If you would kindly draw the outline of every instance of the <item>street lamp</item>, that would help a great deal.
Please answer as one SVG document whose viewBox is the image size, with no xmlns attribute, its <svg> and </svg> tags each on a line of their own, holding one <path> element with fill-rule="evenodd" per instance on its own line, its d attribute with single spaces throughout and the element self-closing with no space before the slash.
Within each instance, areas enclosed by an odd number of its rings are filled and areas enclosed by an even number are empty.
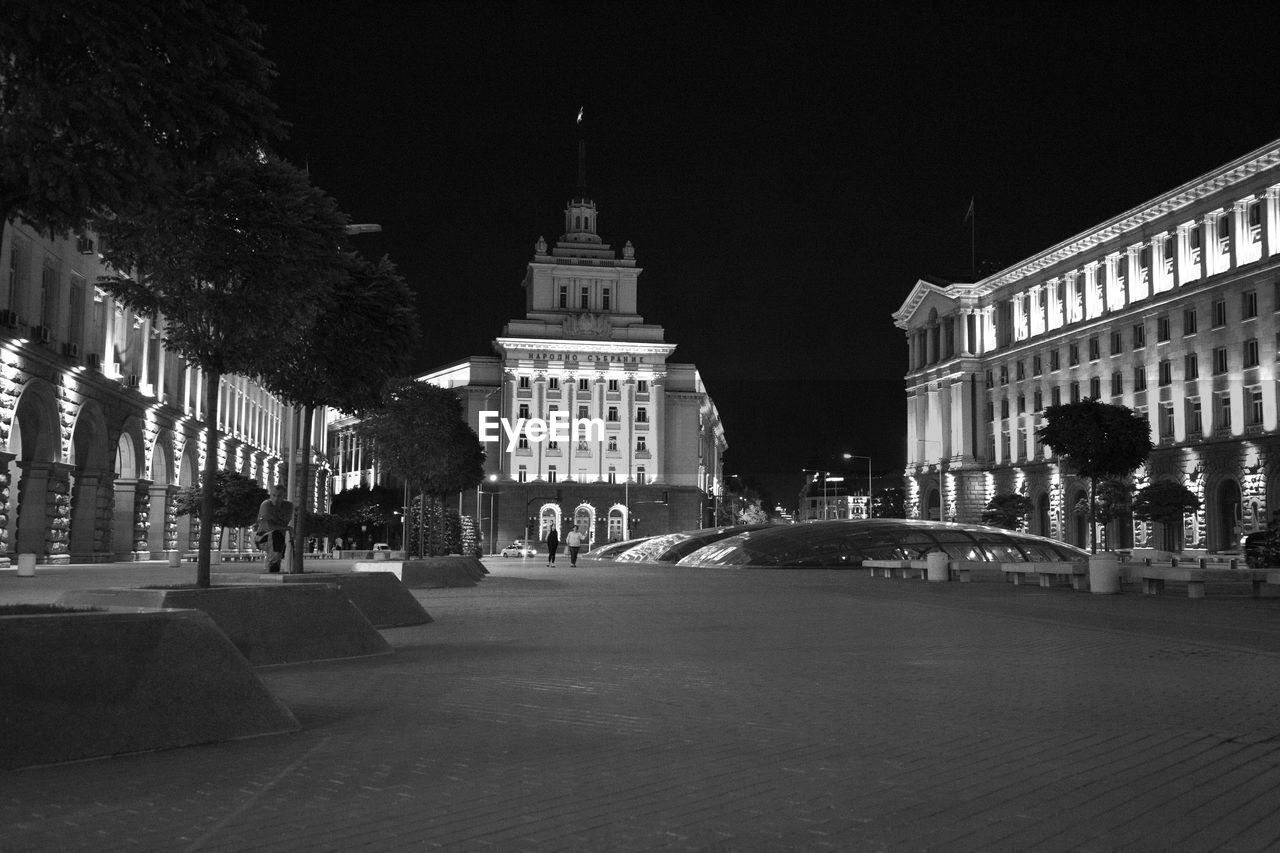
<svg viewBox="0 0 1280 853">
<path fill-rule="evenodd" d="M 480 499 L 481 494 L 489 497 L 489 532 L 490 556 L 494 556 L 496 543 L 494 537 L 494 515 L 493 498 L 499 493 L 495 491 L 484 491 L 482 483 L 477 485 L 477 513 L 480 533 L 483 537 L 483 516 Z M 490 483 L 496 483 L 498 479 L 498 474 L 490 474 L 486 480 Z"/>
</svg>

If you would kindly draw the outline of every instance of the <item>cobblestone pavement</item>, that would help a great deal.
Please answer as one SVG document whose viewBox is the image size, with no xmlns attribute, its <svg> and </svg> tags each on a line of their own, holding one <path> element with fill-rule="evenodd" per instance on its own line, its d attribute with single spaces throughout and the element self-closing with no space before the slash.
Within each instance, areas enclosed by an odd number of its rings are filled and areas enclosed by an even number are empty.
<svg viewBox="0 0 1280 853">
<path fill-rule="evenodd" d="M 0 848 L 4 850 L 720 850 L 1268 850 L 1280 845 L 1280 599 L 1105 596 L 996 583 L 942 584 L 870 578 L 859 572 L 704 570 L 584 563 L 576 569 L 491 560 L 492 575 L 475 588 L 417 591 L 435 623 L 383 631 L 397 652 L 388 658 L 262 668 L 259 674 L 305 726 L 301 733 L 0 774 Z M 0 575 L 0 601 L 47 600 L 60 584 L 133 585 L 180 569 L 44 569 L 36 580 Z"/>
</svg>

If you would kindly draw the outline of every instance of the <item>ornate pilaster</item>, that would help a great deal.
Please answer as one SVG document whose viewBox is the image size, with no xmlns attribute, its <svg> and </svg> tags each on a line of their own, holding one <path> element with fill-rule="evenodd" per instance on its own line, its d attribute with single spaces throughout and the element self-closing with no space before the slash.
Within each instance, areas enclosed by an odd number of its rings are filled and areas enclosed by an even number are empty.
<svg viewBox="0 0 1280 853">
<path fill-rule="evenodd" d="M 10 558 L 6 555 L 12 552 L 8 531 L 10 518 L 16 510 L 16 490 L 10 482 L 9 465 L 16 457 L 12 454 L 0 452 L 0 556 L 0 566 L 10 566 Z"/>
</svg>

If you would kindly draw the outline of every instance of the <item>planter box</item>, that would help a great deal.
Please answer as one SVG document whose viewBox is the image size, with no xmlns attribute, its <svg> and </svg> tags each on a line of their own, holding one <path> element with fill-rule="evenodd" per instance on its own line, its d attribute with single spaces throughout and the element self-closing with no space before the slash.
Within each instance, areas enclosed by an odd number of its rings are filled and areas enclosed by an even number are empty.
<svg viewBox="0 0 1280 853">
<path fill-rule="evenodd" d="M 152 589 L 107 589 L 68 591 L 61 596 L 58 603 L 71 606 L 196 609 L 205 612 L 254 666 L 391 654 L 392 648 L 335 584 L 297 583 L 292 584 L 227 585 L 204 588 Z"/>
<path fill-rule="evenodd" d="M 322 583 L 336 585 L 347 598 L 369 621 L 376 629 L 431 623 L 432 618 L 403 583 L 390 571 L 360 573 L 315 572 L 268 574 L 219 574 L 218 582 L 233 584 L 287 584 Z"/>
<path fill-rule="evenodd" d="M 179 747 L 299 730 L 299 724 L 287 707 L 270 694 L 246 659 L 206 614 L 192 610 L 129 612 L 98 612 L 0 617 L 0 723 L 5 733 L 0 742 L 0 770 L 126 753 Z"/>
<path fill-rule="evenodd" d="M 407 588 L 438 588 L 475 586 L 488 572 L 476 557 L 448 556 L 401 561 L 397 560 L 358 562 L 353 565 L 354 572 L 392 572 Z"/>
</svg>

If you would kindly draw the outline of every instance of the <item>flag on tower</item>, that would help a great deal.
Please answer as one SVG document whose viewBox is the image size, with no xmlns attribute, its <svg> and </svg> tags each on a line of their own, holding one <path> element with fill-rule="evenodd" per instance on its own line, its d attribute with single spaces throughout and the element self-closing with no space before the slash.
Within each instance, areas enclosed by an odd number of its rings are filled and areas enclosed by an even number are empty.
<svg viewBox="0 0 1280 853">
<path fill-rule="evenodd" d="M 583 118 L 584 112 L 585 107 L 581 105 L 577 117 L 576 123 L 581 124 Z"/>
<path fill-rule="evenodd" d="M 963 222 L 967 223 L 974 218 L 975 212 L 974 199 L 972 196 L 966 213 Z"/>
</svg>

